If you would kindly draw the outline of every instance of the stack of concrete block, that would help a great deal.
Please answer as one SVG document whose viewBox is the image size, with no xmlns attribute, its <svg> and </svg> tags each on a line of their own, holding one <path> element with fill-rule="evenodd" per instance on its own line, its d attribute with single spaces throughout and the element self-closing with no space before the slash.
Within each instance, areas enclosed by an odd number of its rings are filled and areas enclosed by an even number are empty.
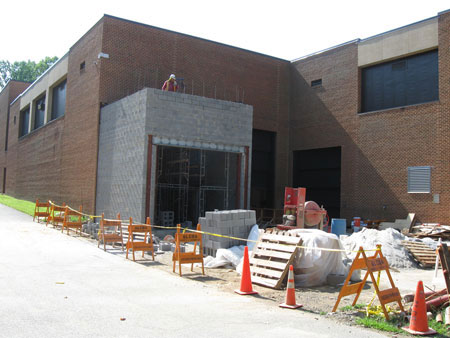
<svg viewBox="0 0 450 338">
<path fill-rule="evenodd" d="M 163 226 L 173 226 L 174 224 L 174 212 L 172 211 L 164 211 L 162 212 L 161 213 L 161 218 L 160 225 Z"/>
<path fill-rule="evenodd" d="M 95 223 L 89 220 L 88 222 L 82 225 L 82 232 L 89 234 L 91 238 L 97 239 L 98 237 L 99 224 L 97 223 Z"/>
<path fill-rule="evenodd" d="M 229 210 L 225 211 L 206 212 L 204 217 L 199 217 L 199 222 L 203 231 L 216 234 L 235 237 L 245 239 L 247 238 L 252 227 L 256 222 L 256 215 L 254 210 Z M 203 246 L 205 254 L 215 256 L 217 249 L 224 248 L 229 248 L 233 246 L 244 245 L 247 243 L 246 242 L 225 237 L 220 237 L 209 235 L 205 235 L 203 238 Z"/>
</svg>

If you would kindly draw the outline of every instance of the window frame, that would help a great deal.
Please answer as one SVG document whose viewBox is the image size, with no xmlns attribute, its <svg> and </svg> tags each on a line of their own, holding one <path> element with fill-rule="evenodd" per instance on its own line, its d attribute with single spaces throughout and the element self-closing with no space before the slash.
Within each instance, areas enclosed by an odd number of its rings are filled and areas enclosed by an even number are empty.
<svg viewBox="0 0 450 338">
<path fill-rule="evenodd" d="M 51 92 L 51 105 L 50 120 L 48 121 L 52 121 L 64 116 L 65 116 L 66 101 L 67 95 L 67 78 L 65 78 L 58 82 L 50 88 Z M 64 100 L 63 113 L 61 114 L 56 115 L 55 112 L 55 90 L 59 89 L 63 83 L 65 88 L 64 91 Z"/>
<path fill-rule="evenodd" d="M 32 130 L 34 130 L 38 129 L 42 127 L 46 124 L 45 118 L 46 112 L 46 104 L 47 106 L 46 100 L 47 96 L 45 91 L 44 93 L 40 95 L 34 100 L 33 101 L 33 113 L 34 115 L 32 123 Z M 38 102 L 43 102 L 44 106 L 43 110 L 39 108 L 39 112 L 42 112 L 43 116 L 42 117 L 42 123 L 41 125 L 37 125 L 37 118 L 38 108 Z"/>
<path fill-rule="evenodd" d="M 21 109 L 19 113 L 19 138 L 23 137 L 29 134 L 30 132 L 30 124 L 31 110 L 31 106 L 29 103 L 25 108 Z M 28 121 L 26 131 L 27 132 L 23 133 L 23 116 L 26 111 L 28 114 Z"/>
<path fill-rule="evenodd" d="M 439 101 L 439 51 L 437 47 L 433 49 L 406 56 L 399 57 L 391 60 L 360 68 L 359 85 L 360 96 L 358 113 L 362 114 L 424 104 Z"/>
</svg>

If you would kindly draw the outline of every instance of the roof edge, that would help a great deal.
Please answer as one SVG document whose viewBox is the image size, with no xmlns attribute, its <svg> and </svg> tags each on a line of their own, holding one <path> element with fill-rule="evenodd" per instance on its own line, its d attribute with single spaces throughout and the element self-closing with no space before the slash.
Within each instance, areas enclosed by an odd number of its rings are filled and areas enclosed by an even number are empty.
<svg viewBox="0 0 450 338">
<path fill-rule="evenodd" d="M 11 106 L 17 100 L 23 96 L 26 93 L 33 88 L 36 83 L 37 83 L 54 67 L 62 60 L 66 57 L 68 57 L 69 52 L 65 52 L 67 53 L 65 54 L 54 63 L 43 73 L 33 82 L 21 93 L 11 102 Z M 23 81 L 21 82 L 25 82 L 27 81 Z"/>
<path fill-rule="evenodd" d="M 192 38 L 219 45 L 236 49 L 254 54 L 286 62 L 289 62 L 289 60 L 284 59 L 266 54 L 239 47 L 220 42 L 207 39 L 188 34 L 175 31 L 168 29 L 155 26 L 119 17 L 107 14 L 104 14 L 104 17 L 108 17 L 114 19 L 144 26 L 163 31 L 184 36 Z"/>
<path fill-rule="evenodd" d="M 358 38 L 357 39 L 351 40 L 325 49 L 302 56 L 298 58 L 294 59 L 289 62 L 293 63 L 313 56 L 319 55 L 332 50 L 335 49 L 348 45 L 356 43 L 357 43 L 361 40 Z"/>
</svg>

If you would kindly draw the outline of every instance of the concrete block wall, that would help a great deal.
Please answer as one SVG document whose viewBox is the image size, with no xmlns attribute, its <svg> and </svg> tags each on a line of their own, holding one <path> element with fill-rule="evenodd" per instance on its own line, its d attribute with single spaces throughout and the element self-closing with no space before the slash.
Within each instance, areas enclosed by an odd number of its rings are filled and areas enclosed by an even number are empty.
<svg viewBox="0 0 450 338">
<path fill-rule="evenodd" d="M 245 239 L 247 239 L 250 231 L 253 225 L 256 224 L 256 214 L 254 210 L 229 210 L 225 211 L 206 212 L 204 217 L 200 217 L 199 221 L 202 231 L 217 234 Z M 222 248 L 226 249 L 234 246 L 245 245 L 246 242 L 234 239 L 209 235 L 205 235 L 203 238 L 203 243 L 204 253 L 214 255 L 218 249 Z"/>
<path fill-rule="evenodd" d="M 252 138 L 253 107 L 248 105 L 198 96 L 171 92 L 148 88 L 146 89 L 147 97 L 146 132 L 151 135 L 189 141 L 201 141 L 243 146 L 251 146 Z"/>
<path fill-rule="evenodd" d="M 106 217 L 112 217 L 121 212 L 121 219 L 127 219 L 131 216 L 135 221 L 143 221 L 145 212 L 146 160 L 147 137 L 144 126 L 146 97 L 145 92 L 141 91 L 103 108 L 101 112 L 97 182 L 96 215 L 104 212 Z"/>
<path fill-rule="evenodd" d="M 98 158 L 96 214 L 104 213 L 108 218 L 120 212 L 123 219 L 131 217 L 140 222 L 145 221 L 148 144 L 148 135 L 152 135 L 154 144 L 156 139 L 167 140 L 171 145 L 173 140 L 183 142 L 184 146 L 196 148 L 196 144 L 202 145 L 211 143 L 240 148 L 247 147 L 251 150 L 253 108 L 247 105 L 178 93 L 166 92 L 156 89 L 147 88 L 102 108 L 100 119 L 99 152 Z M 156 146 L 153 144 L 150 201 L 150 218 L 154 219 L 156 175 Z M 244 178 L 244 170 L 241 170 L 241 203 L 243 206 Z"/>
</svg>

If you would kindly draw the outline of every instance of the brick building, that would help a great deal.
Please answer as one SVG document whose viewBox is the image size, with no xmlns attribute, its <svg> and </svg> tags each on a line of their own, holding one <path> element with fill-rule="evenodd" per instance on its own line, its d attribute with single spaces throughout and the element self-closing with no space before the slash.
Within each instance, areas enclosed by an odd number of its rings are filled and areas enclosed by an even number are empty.
<svg viewBox="0 0 450 338">
<path fill-rule="evenodd" d="M 154 214 L 163 188 L 172 183 L 157 170 L 169 164 L 158 158 L 165 146 L 172 146 L 165 156 L 175 156 L 171 151 L 174 147 L 190 149 L 188 159 L 205 158 L 198 163 L 227 163 L 227 177 L 231 177 L 226 194 L 240 197 L 228 201 L 228 207 L 281 207 L 284 186 L 307 186 L 307 198 L 324 205 L 333 217 L 404 218 L 407 212 L 415 212 L 422 221 L 450 222 L 450 215 L 446 210 L 450 200 L 448 171 L 450 58 L 449 41 L 450 15 L 448 11 L 429 19 L 366 39 L 352 41 L 294 61 L 288 61 L 198 38 L 106 15 L 73 45 L 67 54 L 30 86 L 12 81 L 0 92 L 0 121 L 5 152 L 0 155 L 0 170 L 3 174 L 3 191 L 11 195 L 32 200 L 36 197 L 79 205 L 89 212 L 119 208 L 123 201 L 119 196 L 128 196 L 128 200 L 141 201 L 138 208 L 129 210 L 130 215 L 139 218 Z M 165 100 L 172 110 L 183 109 L 194 112 L 213 110 L 218 115 L 240 110 L 245 116 L 251 110 L 251 127 L 244 132 L 237 127 L 249 123 L 229 115 L 237 123 L 212 125 L 216 131 L 229 128 L 232 137 L 210 138 L 200 125 L 186 125 L 185 134 L 175 128 L 169 132 L 181 135 L 158 135 L 158 126 L 148 124 L 154 114 L 161 111 L 159 100 Z M 111 127 L 117 137 L 113 138 L 103 126 L 115 119 L 119 121 L 130 109 L 144 120 L 128 119 L 130 124 L 144 125 L 137 140 L 142 155 L 139 164 L 138 186 L 124 192 L 127 172 L 119 171 L 105 174 L 106 151 L 115 154 L 109 143 L 128 150 L 130 139 L 121 143 L 122 133 L 133 133 L 133 129 Z M 158 89 L 171 72 L 181 79 L 180 93 L 160 97 Z M 210 187 L 209 182 L 200 183 L 198 193 Z M 197 134 L 202 134 L 196 147 L 187 142 L 194 141 Z M 136 108 L 140 98 L 146 102 L 146 108 Z M 122 160 L 113 159 L 113 168 L 120 167 Z M 251 138 L 238 138 L 238 133 L 251 134 Z M 217 197 L 222 183 L 217 183 L 215 192 Z M 225 158 L 214 158 L 220 151 Z M 116 196 L 105 198 L 113 190 Z"/>
</svg>

